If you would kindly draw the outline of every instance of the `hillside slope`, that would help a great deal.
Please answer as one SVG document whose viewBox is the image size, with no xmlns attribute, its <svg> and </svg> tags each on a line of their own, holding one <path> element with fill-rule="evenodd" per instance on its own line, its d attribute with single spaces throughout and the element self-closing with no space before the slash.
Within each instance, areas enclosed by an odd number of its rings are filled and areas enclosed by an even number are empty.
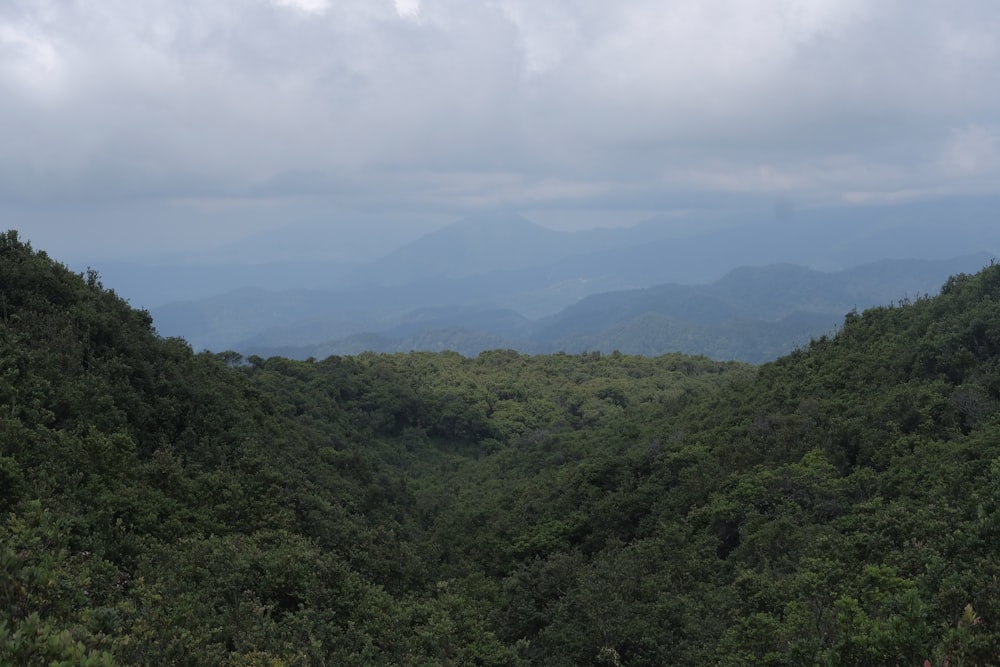
<svg viewBox="0 0 1000 667">
<path fill-rule="evenodd" d="M 502 350 L 467 359 L 455 354 L 367 354 L 310 361 L 193 353 L 183 341 L 156 337 L 148 318 L 102 288 L 96 275 L 77 276 L 7 232 L 0 240 L 0 660 L 10 664 L 454 665 L 920 665 L 991 665 L 1000 651 L 1000 334 L 1000 265 L 948 279 L 939 295 L 849 315 L 838 333 L 760 367 L 676 355 L 648 358 L 611 354 L 528 356 Z"/>
</svg>

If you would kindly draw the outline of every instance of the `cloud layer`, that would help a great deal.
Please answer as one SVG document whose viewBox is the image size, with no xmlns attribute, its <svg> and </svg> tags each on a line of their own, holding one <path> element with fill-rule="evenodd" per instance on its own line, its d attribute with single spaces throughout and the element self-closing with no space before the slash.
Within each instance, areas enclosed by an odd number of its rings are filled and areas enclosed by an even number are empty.
<svg viewBox="0 0 1000 667">
<path fill-rule="evenodd" d="M 13 206 L 140 200 L 188 204 L 318 198 L 346 209 L 436 213 L 448 216 L 485 207 L 669 209 L 693 198 L 756 195 L 820 203 L 890 200 L 902 196 L 996 193 L 1000 185 L 1000 9 L 996 2 L 860 1 L 627 0 L 623 2 L 508 0 L 6 0 L 0 8 L 0 199 Z"/>
</svg>

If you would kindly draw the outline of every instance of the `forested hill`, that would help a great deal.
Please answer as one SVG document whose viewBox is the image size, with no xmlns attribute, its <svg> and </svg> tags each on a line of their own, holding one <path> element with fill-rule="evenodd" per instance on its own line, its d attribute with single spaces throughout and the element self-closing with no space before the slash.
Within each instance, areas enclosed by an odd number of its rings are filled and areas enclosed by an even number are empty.
<svg viewBox="0 0 1000 667">
<path fill-rule="evenodd" d="M 0 664 L 415 665 L 990 665 L 1000 653 L 1000 286 L 1000 265 L 949 279 L 939 296 L 850 315 L 838 334 L 760 368 L 678 355 L 651 358 L 598 354 L 534 356 L 499 350 L 468 359 L 455 354 L 365 355 L 306 361 L 193 352 L 183 340 L 158 338 L 147 313 L 133 310 L 101 285 L 97 274 L 76 275 L 8 233 L 0 235 Z"/>
</svg>

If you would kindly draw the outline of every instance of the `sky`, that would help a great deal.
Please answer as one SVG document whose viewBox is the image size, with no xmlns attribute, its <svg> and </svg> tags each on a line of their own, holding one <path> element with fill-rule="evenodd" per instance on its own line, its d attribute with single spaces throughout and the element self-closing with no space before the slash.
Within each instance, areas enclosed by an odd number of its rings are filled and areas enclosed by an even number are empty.
<svg viewBox="0 0 1000 667">
<path fill-rule="evenodd" d="M 626 225 L 662 213 L 693 221 L 703 209 L 842 207 L 1000 194 L 1000 4 L 993 0 L 765 0 L 54 0 L 4 0 L 0 5 L 0 226 L 18 228 L 34 245 L 66 259 L 183 257 L 292 234 L 300 243 L 281 252 L 358 258 L 471 214 L 508 209 L 558 229 Z"/>
</svg>

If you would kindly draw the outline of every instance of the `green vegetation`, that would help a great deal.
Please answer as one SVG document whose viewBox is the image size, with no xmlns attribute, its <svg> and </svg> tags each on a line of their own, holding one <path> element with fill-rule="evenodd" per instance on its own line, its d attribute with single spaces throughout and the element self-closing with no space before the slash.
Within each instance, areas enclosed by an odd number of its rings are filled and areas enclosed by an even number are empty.
<svg viewBox="0 0 1000 667">
<path fill-rule="evenodd" d="M 104 289 L 95 273 L 78 276 L 8 233 L 0 236 L 0 663 L 26 665 L 194 664 L 237 665 L 923 665 L 989 665 L 1000 655 L 1000 336 L 1000 265 L 950 279 L 938 297 L 848 315 L 841 332 L 761 367 L 677 355 L 648 358 L 611 354 L 528 356 L 497 350 L 470 359 L 452 353 L 372 354 L 303 361 L 193 352 L 183 340 L 158 338 L 149 318 Z"/>
</svg>

